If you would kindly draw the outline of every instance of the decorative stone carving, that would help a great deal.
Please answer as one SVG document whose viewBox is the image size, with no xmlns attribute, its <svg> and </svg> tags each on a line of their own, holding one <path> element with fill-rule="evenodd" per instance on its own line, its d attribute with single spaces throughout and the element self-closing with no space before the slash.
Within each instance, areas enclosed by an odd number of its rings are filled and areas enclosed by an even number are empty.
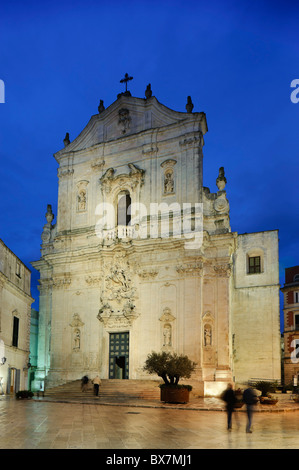
<svg viewBox="0 0 299 470">
<path fill-rule="evenodd" d="M 144 144 L 142 148 L 142 154 L 145 155 L 149 155 L 156 154 L 158 151 L 159 150 L 157 146 L 153 144 Z"/>
<path fill-rule="evenodd" d="M 193 103 L 192 102 L 191 96 L 188 96 L 187 98 L 187 102 L 186 107 L 187 113 L 192 113 L 192 111 L 194 107 Z"/>
<path fill-rule="evenodd" d="M 226 185 L 227 181 L 225 176 L 224 167 L 220 167 L 219 170 L 219 174 L 216 180 L 216 184 L 219 190 L 220 191 L 224 190 L 224 189 Z"/>
<path fill-rule="evenodd" d="M 170 324 L 166 323 L 164 326 L 163 331 L 163 340 L 164 338 L 163 346 L 166 347 L 171 347 L 172 345 L 172 328 Z"/>
<path fill-rule="evenodd" d="M 214 327 L 214 315 L 210 311 L 206 311 L 202 317 L 203 331 L 203 363 L 207 365 L 215 365 L 216 357 L 215 346 L 213 338 L 214 334 L 213 335 Z"/>
<path fill-rule="evenodd" d="M 77 212 L 85 212 L 87 209 L 87 189 L 88 181 L 82 180 L 84 181 L 79 181 L 77 184 Z"/>
<path fill-rule="evenodd" d="M 217 212 L 221 213 L 228 212 L 229 208 L 229 204 L 224 194 L 220 194 L 222 195 L 218 197 L 217 198 L 214 203 L 214 208 Z"/>
<path fill-rule="evenodd" d="M 109 194 L 112 190 L 112 188 L 116 188 L 119 192 L 120 189 L 127 189 L 132 192 L 138 185 L 140 187 L 144 181 L 144 175 L 145 171 L 139 168 L 135 165 L 133 163 L 129 163 L 128 166 L 130 170 L 129 174 L 121 174 L 117 176 L 114 176 L 115 172 L 114 168 L 109 168 L 105 173 L 100 179 L 102 191 L 106 194 Z"/>
<path fill-rule="evenodd" d="M 133 284 L 130 266 L 123 253 L 117 253 L 110 265 L 105 268 L 109 273 L 104 279 L 104 284 L 101 296 L 101 304 L 97 318 L 104 323 L 105 326 L 110 327 L 122 326 L 123 327 L 131 325 L 135 318 L 139 317 L 134 304 L 136 290 Z"/>
<path fill-rule="evenodd" d="M 70 286 L 71 282 L 71 278 L 70 277 L 62 276 L 64 277 L 57 276 L 52 279 L 52 284 L 53 288 L 66 288 Z"/>
<path fill-rule="evenodd" d="M 146 99 L 149 99 L 152 95 L 151 84 L 148 84 L 146 88 L 145 95 Z"/>
<path fill-rule="evenodd" d="M 105 193 L 109 193 L 111 190 L 111 181 L 113 178 L 115 170 L 112 168 L 108 168 L 110 169 L 107 169 L 103 176 L 100 179 L 102 191 Z"/>
<path fill-rule="evenodd" d="M 166 160 L 161 165 L 164 171 L 164 175 L 163 186 L 164 195 L 173 194 L 174 194 L 175 190 L 174 169 L 174 165 L 176 164 L 176 160 L 170 159 Z"/>
<path fill-rule="evenodd" d="M 64 140 L 63 139 L 64 145 L 65 147 L 70 144 L 70 142 L 69 133 L 66 133 Z"/>
<path fill-rule="evenodd" d="M 125 108 L 121 108 L 118 113 L 119 117 L 118 121 L 118 125 L 119 125 L 121 129 L 121 133 L 124 134 L 130 129 L 131 119 L 130 112 L 129 110 Z"/>
<path fill-rule="evenodd" d="M 153 269 L 151 270 L 143 270 L 138 272 L 139 277 L 143 279 L 144 280 L 150 280 L 154 279 L 157 275 L 158 274 L 158 270 Z"/>
<path fill-rule="evenodd" d="M 58 168 L 57 173 L 59 178 L 67 176 L 69 176 L 73 175 L 74 171 L 74 169 L 68 168 Z"/>
<path fill-rule="evenodd" d="M 102 277 L 103 276 L 92 276 L 90 275 L 85 278 L 86 283 L 90 286 L 99 285 L 100 281 L 101 283 Z"/>
<path fill-rule="evenodd" d="M 80 350 L 81 334 L 80 329 L 76 329 L 74 330 L 73 339 L 73 349 L 74 351 L 78 351 Z"/>
<path fill-rule="evenodd" d="M 159 320 L 162 322 L 173 322 L 175 320 L 175 316 L 172 315 L 171 310 L 169 307 L 165 307 L 163 311 L 162 315 Z"/>
<path fill-rule="evenodd" d="M 81 349 L 81 329 L 84 325 L 84 324 L 81 320 L 79 314 L 75 313 L 73 316 L 72 321 L 69 326 L 73 328 L 72 337 L 72 351 L 76 353 L 80 351 Z"/>
<path fill-rule="evenodd" d="M 74 313 L 71 321 L 70 326 L 74 328 L 79 328 L 83 326 L 84 326 L 84 322 L 82 322 L 82 321 L 79 314 L 78 313 Z"/>
<path fill-rule="evenodd" d="M 98 105 L 98 110 L 99 114 L 105 110 L 105 108 L 103 100 L 100 100 L 99 107 Z"/>
<path fill-rule="evenodd" d="M 204 327 L 204 346 L 212 346 L 212 330 L 211 325 L 207 324 Z"/>
<path fill-rule="evenodd" d="M 231 265 L 229 264 L 219 264 L 214 266 L 214 271 L 217 276 L 222 277 L 230 277 L 231 273 Z"/>
<path fill-rule="evenodd" d="M 159 320 L 161 321 L 162 325 L 162 350 L 164 350 L 168 351 L 172 349 L 173 343 L 173 328 L 171 323 L 174 322 L 175 318 L 172 314 L 170 309 L 169 307 L 165 307 L 163 311 L 162 315 Z"/>
<path fill-rule="evenodd" d="M 182 147 L 187 147 L 192 146 L 196 144 L 198 144 L 202 145 L 203 141 L 203 138 L 201 134 L 199 132 L 200 137 L 193 135 L 189 137 L 187 137 L 179 141 L 179 145 Z"/>
<path fill-rule="evenodd" d="M 91 162 L 91 166 L 92 170 L 101 170 L 103 167 L 105 163 L 106 162 L 102 159 L 95 159 Z"/>
<path fill-rule="evenodd" d="M 50 240 L 51 236 L 51 232 L 53 228 L 52 224 L 53 218 L 54 220 L 54 215 L 52 211 L 52 207 L 49 203 L 47 206 L 47 211 L 45 215 L 47 222 L 44 226 L 43 231 L 41 236 L 43 243 L 48 243 Z"/>
<path fill-rule="evenodd" d="M 176 267 L 177 272 L 181 275 L 195 276 L 202 275 L 203 266 L 203 262 L 202 261 L 198 261 L 196 262 L 188 263 L 180 265 Z"/>
</svg>

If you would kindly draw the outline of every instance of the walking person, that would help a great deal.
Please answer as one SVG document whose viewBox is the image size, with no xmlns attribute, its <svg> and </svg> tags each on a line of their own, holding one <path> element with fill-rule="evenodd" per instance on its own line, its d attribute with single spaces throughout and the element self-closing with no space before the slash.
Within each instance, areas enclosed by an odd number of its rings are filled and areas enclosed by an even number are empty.
<svg viewBox="0 0 299 470">
<path fill-rule="evenodd" d="M 99 394 L 99 388 L 101 384 L 101 381 L 99 377 L 97 375 L 93 380 L 94 389 L 94 393 L 97 397 Z"/>
<path fill-rule="evenodd" d="M 226 390 L 223 393 L 221 397 L 224 402 L 226 403 L 227 419 L 227 427 L 228 431 L 231 431 L 232 425 L 232 413 L 233 413 L 235 409 L 235 405 L 237 400 L 233 388 L 232 384 L 229 383 Z"/>
<path fill-rule="evenodd" d="M 257 397 L 254 392 L 252 388 L 252 387 L 249 386 L 248 388 L 244 390 L 243 395 L 243 400 L 246 405 L 247 417 L 246 432 L 248 433 L 252 433 L 252 428 L 251 430 L 252 422 L 253 408 L 254 406 L 257 402 Z"/>
<path fill-rule="evenodd" d="M 88 380 L 89 382 L 88 376 L 84 376 L 81 381 L 81 386 L 82 392 L 86 391 L 87 390 Z"/>
</svg>

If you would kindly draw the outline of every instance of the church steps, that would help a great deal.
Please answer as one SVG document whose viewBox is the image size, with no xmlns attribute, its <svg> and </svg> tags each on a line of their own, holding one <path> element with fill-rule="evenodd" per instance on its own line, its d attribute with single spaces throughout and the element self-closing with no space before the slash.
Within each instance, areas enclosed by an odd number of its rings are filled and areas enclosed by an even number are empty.
<svg viewBox="0 0 299 470">
<path fill-rule="evenodd" d="M 99 394 L 101 398 L 108 399 L 134 399 L 139 398 L 151 400 L 155 400 L 160 398 L 160 388 L 158 386 L 160 382 L 151 380 L 123 380 L 119 379 L 107 380 L 103 379 L 101 385 Z M 81 391 L 81 380 L 76 380 L 62 385 L 47 389 L 44 396 L 55 399 L 75 399 L 90 398 L 94 396 L 93 390 L 93 386 L 90 382 L 86 391 Z"/>
</svg>

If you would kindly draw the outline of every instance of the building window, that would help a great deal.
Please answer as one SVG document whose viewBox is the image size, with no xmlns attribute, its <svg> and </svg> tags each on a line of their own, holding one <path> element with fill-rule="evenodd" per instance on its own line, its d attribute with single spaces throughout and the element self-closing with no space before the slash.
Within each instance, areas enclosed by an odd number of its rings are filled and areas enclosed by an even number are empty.
<svg viewBox="0 0 299 470">
<path fill-rule="evenodd" d="M 294 282 L 299 282 L 299 274 L 295 274 L 293 281 Z"/>
<path fill-rule="evenodd" d="M 12 346 L 17 347 L 18 347 L 18 343 L 19 329 L 19 318 L 15 316 L 13 318 L 13 333 L 12 342 Z"/>
<path fill-rule="evenodd" d="M 259 256 L 252 256 L 254 257 L 249 257 L 249 268 L 248 272 L 249 274 L 254 273 L 261 273 L 261 257 Z"/>
<path fill-rule="evenodd" d="M 16 264 L 16 275 L 19 277 L 21 277 L 21 265 L 18 261 Z"/>
<path fill-rule="evenodd" d="M 128 192 L 121 192 L 118 196 L 117 217 L 117 225 L 120 226 L 126 226 L 130 225 L 131 219 L 131 198 Z"/>
<path fill-rule="evenodd" d="M 299 292 L 294 292 L 294 303 L 299 303 Z"/>
<path fill-rule="evenodd" d="M 294 316 L 295 330 L 299 330 L 299 314 L 297 314 L 295 315 Z"/>
</svg>

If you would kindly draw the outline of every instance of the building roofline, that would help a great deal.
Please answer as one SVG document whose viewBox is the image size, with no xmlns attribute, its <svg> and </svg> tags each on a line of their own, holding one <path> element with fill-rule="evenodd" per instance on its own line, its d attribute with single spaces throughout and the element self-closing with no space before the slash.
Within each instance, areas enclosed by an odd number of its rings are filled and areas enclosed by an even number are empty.
<svg viewBox="0 0 299 470">
<path fill-rule="evenodd" d="M 19 257 L 4 243 L 2 239 L 0 239 L 0 243 L 12 254 L 14 255 L 14 256 L 25 268 L 26 269 L 31 273 L 31 271 Z"/>
</svg>

